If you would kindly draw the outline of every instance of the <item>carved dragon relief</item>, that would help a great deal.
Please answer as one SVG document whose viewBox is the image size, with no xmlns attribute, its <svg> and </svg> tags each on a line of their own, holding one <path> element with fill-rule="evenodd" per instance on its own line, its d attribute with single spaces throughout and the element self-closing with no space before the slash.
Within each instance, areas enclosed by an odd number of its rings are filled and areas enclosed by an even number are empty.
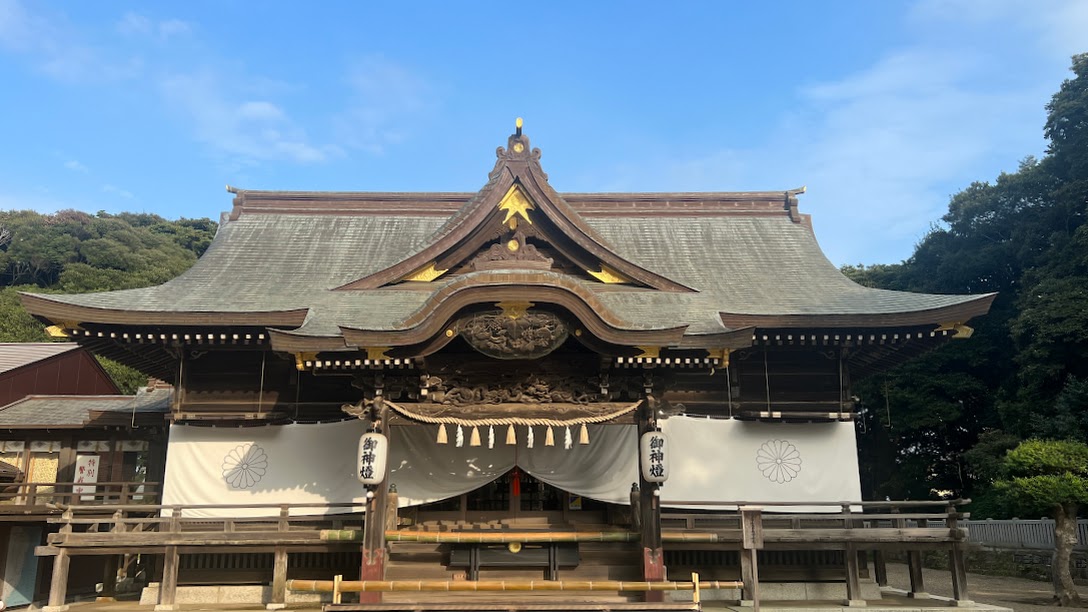
<svg viewBox="0 0 1088 612">
<path fill-rule="evenodd" d="M 431 402 L 452 405 L 521 403 L 525 404 L 558 403 L 586 404 L 602 400 L 599 379 L 535 373 L 526 375 L 514 375 L 484 380 L 460 376 L 432 377 L 433 386 L 427 395 Z"/>
<path fill-rule="evenodd" d="M 557 314 L 545 311 L 519 311 L 514 315 L 508 309 L 501 311 L 489 311 L 476 314 L 461 320 L 458 326 L 461 336 L 468 344 L 481 353 L 497 359 L 534 359 L 545 356 L 564 343 L 570 333 L 566 324 Z"/>
<path fill-rule="evenodd" d="M 600 402 L 635 401 L 644 396 L 646 383 L 642 376 L 625 375 L 617 376 L 605 371 L 592 376 L 582 375 L 571 372 L 548 372 L 511 370 L 497 374 L 454 372 L 427 373 L 416 375 L 400 374 L 358 373 L 352 385 L 362 390 L 365 398 L 372 399 L 379 394 L 396 401 L 409 401 L 458 406 L 486 404 L 539 404 L 568 403 L 581 405 Z M 653 376 L 652 385 L 662 385 L 666 382 L 659 376 Z"/>
</svg>

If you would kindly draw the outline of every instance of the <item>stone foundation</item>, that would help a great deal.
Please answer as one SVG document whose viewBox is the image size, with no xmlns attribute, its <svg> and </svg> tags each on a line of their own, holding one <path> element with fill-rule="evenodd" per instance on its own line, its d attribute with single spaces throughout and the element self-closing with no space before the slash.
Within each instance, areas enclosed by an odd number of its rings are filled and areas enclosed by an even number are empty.
<svg viewBox="0 0 1088 612">
<path fill-rule="evenodd" d="M 269 602 L 272 596 L 270 585 L 202 585 L 200 586 L 178 586 L 176 593 L 176 604 L 259 604 Z M 286 597 L 287 604 L 317 604 L 331 602 L 331 593 L 296 593 L 288 591 Z M 140 605 L 156 605 L 159 599 L 159 583 L 151 583 L 141 591 Z"/>
</svg>

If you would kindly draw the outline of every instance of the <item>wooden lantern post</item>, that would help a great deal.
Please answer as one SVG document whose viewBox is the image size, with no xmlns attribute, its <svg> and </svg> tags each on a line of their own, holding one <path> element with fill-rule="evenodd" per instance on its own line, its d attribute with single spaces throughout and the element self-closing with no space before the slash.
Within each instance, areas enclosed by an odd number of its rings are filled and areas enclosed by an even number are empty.
<svg viewBox="0 0 1088 612">
<path fill-rule="evenodd" d="M 367 500 L 362 547 L 362 561 L 360 575 L 360 581 L 382 581 L 385 577 L 386 546 L 385 535 L 389 485 L 387 477 L 375 488 L 373 497 Z M 375 430 L 388 435 L 388 422 L 389 410 L 379 394 L 373 401 L 371 414 L 374 421 Z M 360 603 L 382 603 L 382 592 L 360 592 Z"/>
<path fill-rule="evenodd" d="M 645 582 L 666 581 L 666 571 L 661 533 L 661 509 L 658 483 L 647 482 L 640 468 L 639 473 L 639 504 L 641 541 L 643 557 L 643 575 Z M 648 393 L 640 408 L 638 429 L 639 439 L 645 433 L 656 430 L 656 400 Z M 664 602 L 664 593 L 659 591 L 647 591 L 644 598 L 648 602 Z"/>
</svg>

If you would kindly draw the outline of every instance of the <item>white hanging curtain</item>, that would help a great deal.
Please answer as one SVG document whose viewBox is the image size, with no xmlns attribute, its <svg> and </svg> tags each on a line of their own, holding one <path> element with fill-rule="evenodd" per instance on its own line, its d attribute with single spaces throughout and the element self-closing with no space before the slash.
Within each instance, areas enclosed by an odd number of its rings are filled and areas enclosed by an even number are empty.
<svg viewBox="0 0 1088 612">
<path fill-rule="evenodd" d="M 519 439 L 516 464 L 528 474 L 550 485 L 574 494 L 597 500 L 619 504 L 629 504 L 631 484 L 638 482 L 637 467 L 638 463 L 637 452 L 636 430 L 634 425 L 588 425 L 590 444 L 582 445 L 575 442 L 568 451 L 560 444 L 551 447 L 535 444 L 533 449 L 528 449 L 524 441 Z"/>
<path fill-rule="evenodd" d="M 661 490 L 664 507 L 678 501 L 859 501 L 860 485 L 853 423 L 782 424 L 672 417 L 661 426 L 670 439 L 670 477 Z M 238 428 L 171 426 L 163 498 L 165 505 L 362 502 L 365 492 L 355 475 L 356 446 L 367 425 L 357 420 L 334 423 Z M 391 427 L 388 481 L 397 486 L 401 506 L 418 505 L 448 499 L 479 488 L 518 465 L 531 476 L 570 493 L 617 504 L 628 504 L 631 484 L 637 481 L 638 457 L 635 425 L 589 425 L 589 445 L 543 445 L 544 432 L 538 426 L 534 448 L 527 448 L 527 432 L 519 427 L 516 446 L 497 440 L 494 447 L 435 443 L 438 426 L 407 425 Z M 278 512 L 273 509 L 192 510 L 189 516 L 271 516 Z M 795 511 L 819 511 L 817 507 L 800 507 Z M 331 510 L 335 512 L 359 511 L 358 507 Z M 313 514 L 321 511 L 300 509 L 297 514 Z"/>
</svg>

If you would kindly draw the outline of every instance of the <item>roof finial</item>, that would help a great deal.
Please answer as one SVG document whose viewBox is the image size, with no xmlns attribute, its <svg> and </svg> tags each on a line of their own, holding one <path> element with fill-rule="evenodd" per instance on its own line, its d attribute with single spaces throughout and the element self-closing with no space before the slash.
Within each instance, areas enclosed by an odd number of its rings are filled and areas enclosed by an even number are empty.
<svg viewBox="0 0 1088 612">
<path fill-rule="evenodd" d="M 523 120 L 521 117 L 517 117 L 515 122 L 516 132 L 516 137 L 521 137 L 522 134 Z"/>
</svg>

